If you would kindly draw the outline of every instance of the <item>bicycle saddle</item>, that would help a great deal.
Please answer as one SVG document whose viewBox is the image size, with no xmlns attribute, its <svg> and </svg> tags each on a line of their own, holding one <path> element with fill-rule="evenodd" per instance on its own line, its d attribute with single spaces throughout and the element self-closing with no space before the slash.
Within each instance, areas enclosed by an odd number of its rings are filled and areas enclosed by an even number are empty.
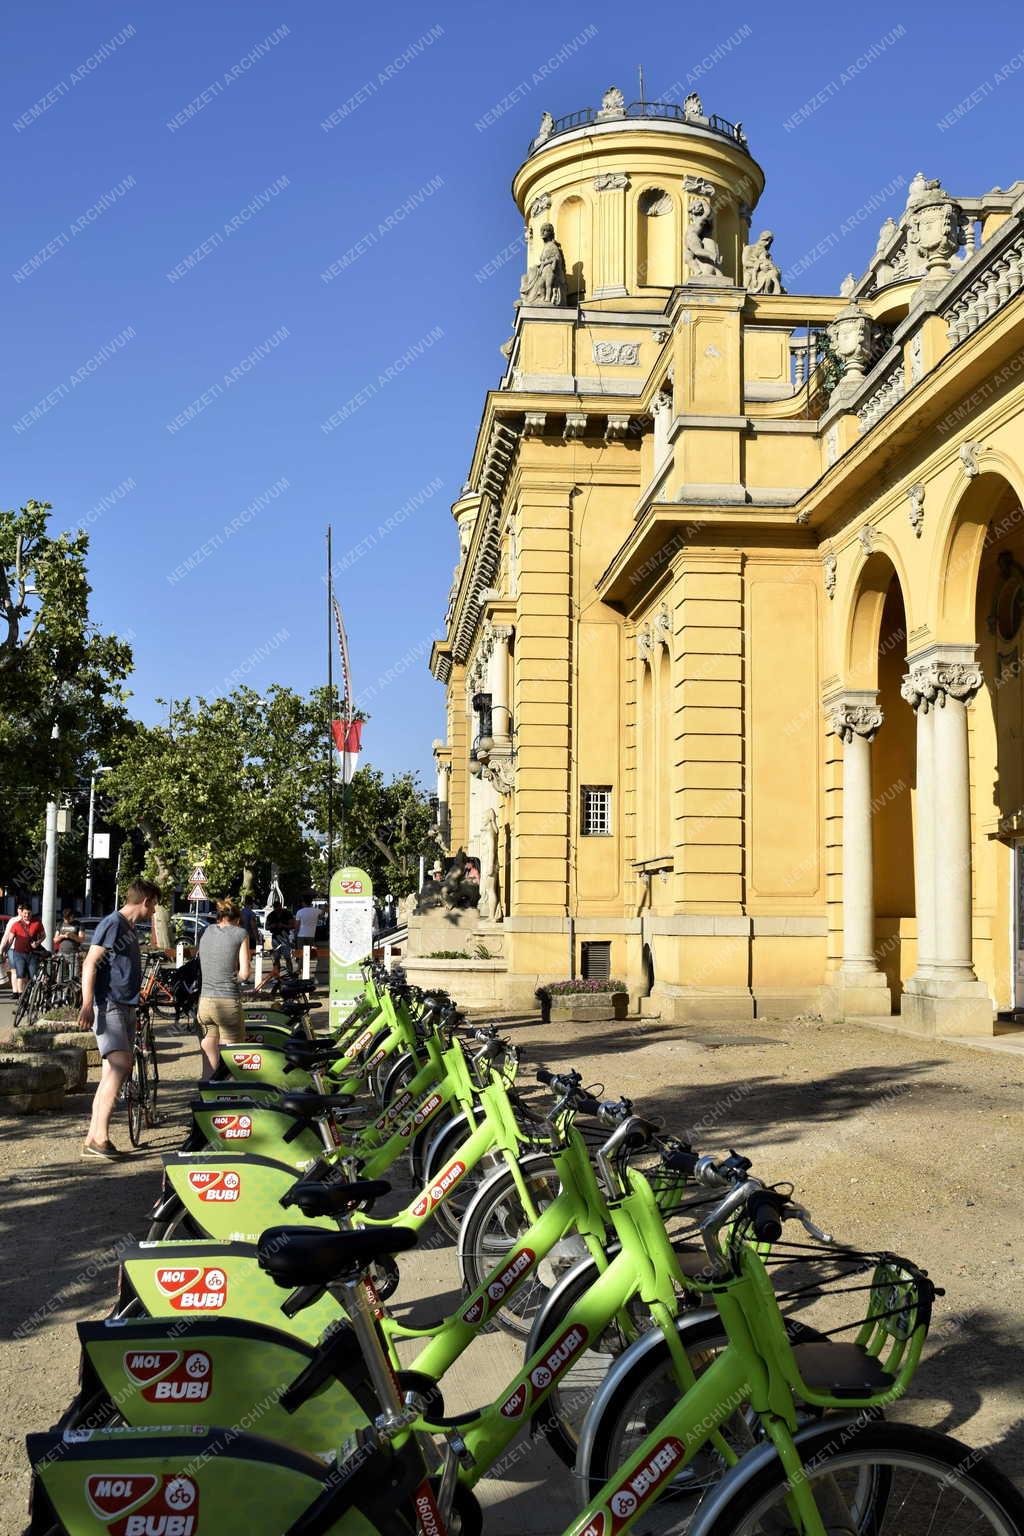
<svg viewBox="0 0 1024 1536">
<path fill-rule="evenodd" d="M 279 1107 L 290 1114 L 309 1120 L 321 1116 L 329 1110 L 342 1112 L 352 1110 L 355 1102 L 353 1095 L 319 1093 L 313 1090 L 299 1090 L 280 1094 Z"/>
<path fill-rule="evenodd" d="M 283 1207 L 296 1206 L 306 1217 L 315 1217 L 347 1214 L 359 1208 L 369 1209 L 378 1198 L 390 1192 L 391 1185 L 384 1180 L 345 1182 L 304 1178 L 296 1182 L 280 1202 Z"/>
<path fill-rule="evenodd" d="M 329 1284 L 336 1281 L 354 1278 L 377 1260 L 414 1247 L 417 1241 L 417 1233 L 411 1229 L 399 1226 L 333 1233 L 301 1227 L 279 1226 L 265 1229 L 256 1246 L 259 1267 L 281 1286 L 290 1288 Z"/>
</svg>

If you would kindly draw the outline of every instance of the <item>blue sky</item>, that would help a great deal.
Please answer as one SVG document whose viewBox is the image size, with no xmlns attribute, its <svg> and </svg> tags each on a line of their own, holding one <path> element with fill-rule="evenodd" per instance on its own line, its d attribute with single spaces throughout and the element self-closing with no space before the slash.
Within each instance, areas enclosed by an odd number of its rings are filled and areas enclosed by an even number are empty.
<svg viewBox="0 0 1024 1536">
<path fill-rule="evenodd" d="M 499 381 L 521 256 L 501 259 L 522 228 L 507 188 L 544 108 L 558 115 L 598 101 L 611 82 L 633 99 L 641 63 L 650 99 L 700 90 L 707 109 L 743 123 L 768 182 L 754 225 L 775 230 L 775 253 L 797 292 L 834 293 L 847 269 L 862 270 L 887 213 L 898 217 L 917 169 L 966 197 L 1024 176 L 1020 136 L 1024 27 L 1018 6 L 989 3 L 979 26 L 952 3 L 717 7 L 445 3 L 338 6 L 311 0 L 166 7 L 101 3 L 18 8 L 8 16 L 3 62 L 5 355 L 0 426 L 6 444 L 4 505 L 51 500 L 59 527 L 89 524 L 95 617 L 135 643 L 135 709 L 154 720 L 157 698 L 226 691 L 235 681 L 308 687 L 324 679 L 324 528 L 333 522 L 338 588 L 349 628 L 356 693 L 372 716 L 364 738 L 368 758 L 388 770 L 429 769 L 431 739 L 442 730 L 442 694 L 425 669 L 431 638 L 440 631 L 457 545 L 448 507 L 464 480 L 484 390 Z"/>
</svg>

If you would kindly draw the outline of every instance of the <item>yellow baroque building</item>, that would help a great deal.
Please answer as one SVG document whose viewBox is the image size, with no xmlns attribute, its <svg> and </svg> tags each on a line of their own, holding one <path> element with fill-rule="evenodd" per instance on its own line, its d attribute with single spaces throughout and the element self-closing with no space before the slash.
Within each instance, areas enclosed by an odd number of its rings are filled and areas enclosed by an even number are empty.
<svg viewBox="0 0 1024 1536">
<path fill-rule="evenodd" d="M 695 95 L 681 106 L 626 102 L 613 87 L 598 109 L 543 123 L 512 183 L 529 253 L 503 380 L 486 398 L 467 482 L 453 508 L 461 554 L 431 672 L 447 689 L 447 741 L 435 743 L 439 797 L 451 847 L 481 855 L 503 997 L 525 1004 L 539 981 L 580 974 L 622 976 L 645 1010 L 675 1021 L 728 1021 L 823 1010 L 828 1017 L 891 1015 L 923 1033 L 984 1034 L 1024 1001 L 1024 628 L 1024 183 L 968 198 L 916 174 L 900 218 L 886 220 L 867 268 L 836 296 L 785 293 L 769 235 L 753 236 L 750 222 L 765 180 L 740 127 L 708 113 Z"/>
</svg>

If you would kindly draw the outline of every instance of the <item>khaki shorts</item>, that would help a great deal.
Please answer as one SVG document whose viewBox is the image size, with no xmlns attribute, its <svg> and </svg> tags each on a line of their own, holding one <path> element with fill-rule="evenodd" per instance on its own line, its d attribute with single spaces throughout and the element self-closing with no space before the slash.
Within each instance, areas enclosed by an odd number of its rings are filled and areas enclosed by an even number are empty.
<svg viewBox="0 0 1024 1536">
<path fill-rule="evenodd" d="M 228 998 L 206 997 L 200 996 L 197 1019 L 205 1034 L 215 1036 L 218 1044 L 237 1045 L 244 1042 L 244 1018 L 241 1000 Z"/>
</svg>

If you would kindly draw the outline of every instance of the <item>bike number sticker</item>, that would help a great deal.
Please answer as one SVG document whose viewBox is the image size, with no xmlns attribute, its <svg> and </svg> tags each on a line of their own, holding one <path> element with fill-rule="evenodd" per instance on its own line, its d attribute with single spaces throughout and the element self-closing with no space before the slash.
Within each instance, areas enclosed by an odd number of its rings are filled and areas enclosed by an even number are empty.
<svg viewBox="0 0 1024 1536">
<path fill-rule="evenodd" d="M 202 1203 L 232 1203 L 238 1200 L 241 1186 L 241 1175 L 234 1171 L 222 1170 L 220 1171 L 190 1171 L 188 1175 L 189 1184 Z"/>
<path fill-rule="evenodd" d="M 248 1115 L 230 1115 L 222 1114 L 212 1116 L 212 1125 L 214 1130 L 222 1140 L 237 1140 L 250 1138 L 252 1134 L 252 1117 Z"/>
<path fill-rule="evenodd" d="M 86 1481 L 85 1490 L 88 1503 L 95 1515 L 106 1524 L 111 1536 L 198 1536 L 199 1488 L 190 1476 L 172 1474 L 134 1473 L 130 1475 L 91 1474 Z"/>
<path fill-rule="evenodd" d="M 211 1357 L 204 1351 L 133 1351 L 126 1352 L 123 1362 L 125 1373 L 134 1381 L 143 1387 L 142 1398 L 151 1403 L 187 1402 L 191 1404 L 206 1401 L 212 1388 L 213 1372 Z"/>
<path fill-rule="evenodd" d="M 220 1268 L 201 1268 L 196 1267 L 176 1268 L 165 1267 L 157 1269 L 155 1278 L 158 1289 L 168 1298 L 173 1309 L 187 1312 L 219 1310 L 224 1306 L 227 1298 L 228 1281 L 225 1271 Z"/>
</svg>

